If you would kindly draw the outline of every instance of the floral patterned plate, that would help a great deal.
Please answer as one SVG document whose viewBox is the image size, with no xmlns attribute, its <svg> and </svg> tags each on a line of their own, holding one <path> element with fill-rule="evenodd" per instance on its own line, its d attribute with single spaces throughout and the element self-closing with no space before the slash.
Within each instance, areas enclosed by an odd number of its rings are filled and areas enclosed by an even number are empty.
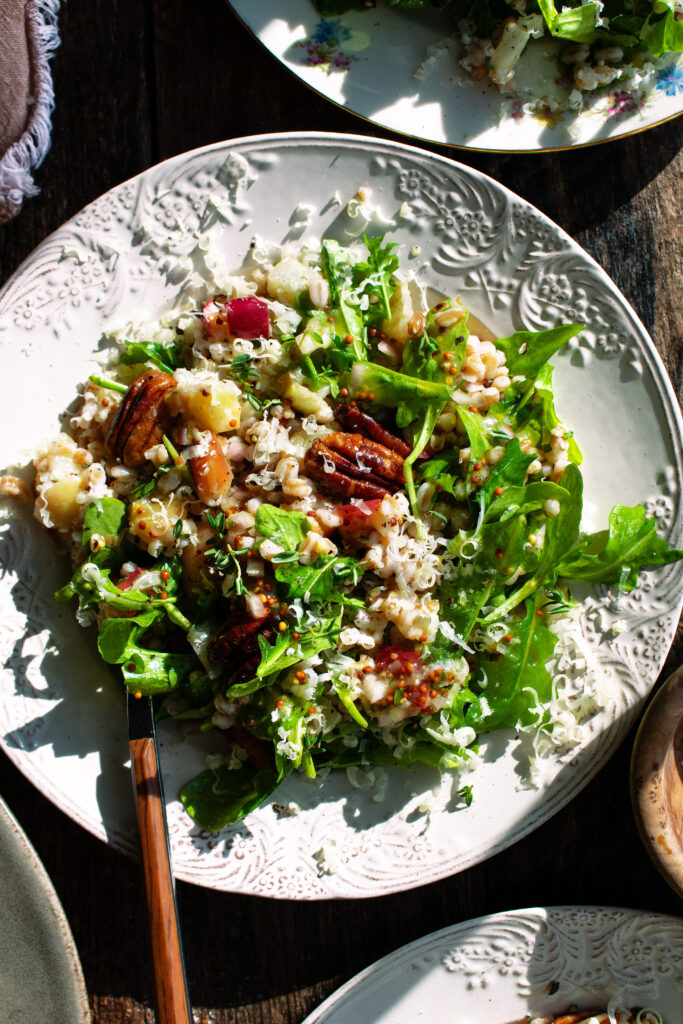
<svg viewBox="0 0 683 1024">
<path fill-rule="evenodd" d="M 474 919 L 431 934 L 385 957 L 352 979 L 314 1011 L 303 1024 L 354 1024 L 358 1021 L 371 1021 L 375 1024 L 412 1024 L 428 1017 L 431 1024 L 522 1024 L 531 1015 L 559 1015 L 571 1005 L 587 1011 L 608 1007 L 648 1008 L 670 1024 L 683 1020 L 683 994 L 680 983 L 683 952 L 683 920 L 639 911 L 593 907 L 558 907 L 521 910 Z"/>
<path fill-rule="evenodd" d="M 305 83 L 335 103 L 383 127 L 403 135 L 469 149 L 513 152 L 544 151 L 583 146 L 627 135 L 666 121 L 683 112 L 683 56 L 670 54 L 660 59 L 646 85 L 615 84 L 594 97 L 581 114 L 561 113 L 546 108 L 532 115 L 521 100 L 505 99 L 494 87 L 473 82 L 460 66 L 458 45 L 448 37 L 453 33 L 453 17 L 446 11 L 405 11 L 381 3 L 373 10 L 349 12 L 339 17 L 322 18 L 309 0 L 228 0 L 232 9 L 273 55 Z M 526 78 L 544 81 L 556 73 L 552 42 L 532 41 L 524 58 Z"/>
<path fill-rule="evenodd" d="M 198 291 L 217 288 L 222 272 L 238 270 L 255 235 L 277 242 L 326 233 L 345 242 L 365 231 L 386 234 L 403 245 L 403 258 L 421 281 L 448 295 L 460 295 L 476 317 L 501 337 L 523 326 L 534 331 L 570 320 L 588 325 L 555 360 L 558 412 L 574 429 L 585 459 L 586 529 L 597 529 L 614 502 L 645 503 L 672 544 L 683 547 L 681 414 L 653 344 L 631 309 L 598 265 L 549 219 L 490 178 L 446 159 L 389 141 L 353 136 L 293 133 L 227 142 L 173 158 L 103 195 L 41 244 L 0 292 L 0 405 L 13 429 L 0 432 L 0 467 L 29 462 L 31 451 L 55 431 L 81 380 L 100 370 L 107 329 L 159 318 L 183 298 L 196 305 Z M 566 702 L 564 742 L 534 761 L 528 742 L 505 732 L 487 737 L 473 776 L 474 799 L 468 808 L 454 795 L 464 782 L 428 769 L 378 773 L 375 787 L 356 789 L 342 772 L 314 781 L 293 777 L 243 823 L 214 836 L 195 828 L 175 796 L 181 786 L 205 767 L 205 756 L 225 749 L 222 735 L 184 736 L 173 723 L 159 729 L 174 865 L 178 877 L 215 888 L 288 898 L 368 897 L 426 884 L 479 862 L 528 834 L 573 798 L 615 751 L 655 681 L 673 636 L 683 598 L 681 564 L 645 574 L 640 588 L 621 596 L 603 589 L 583 593 L 572 640 L 558 647 L 553 667 L 558 700 Z M 26 509 L 9 506 L 0 536 L 0 745 L 29 779 L 75 820 L 122 851 L 136 850 L 123 693 L 95 652 L 94 637 L 76 625 L 73 607 L 54 604 L 53 593 L 67 578 L 67 564 Z M 586 721 L 577 729 L 571 707 L 582 705 Z M 362 185 L 367 199 L 349 204 Z"/>
</svg>

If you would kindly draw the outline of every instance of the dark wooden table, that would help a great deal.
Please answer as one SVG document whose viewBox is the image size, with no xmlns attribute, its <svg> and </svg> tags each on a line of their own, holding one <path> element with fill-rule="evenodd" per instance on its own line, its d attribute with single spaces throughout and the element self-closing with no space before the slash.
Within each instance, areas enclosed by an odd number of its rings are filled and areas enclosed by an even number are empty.
<svg viewBox="0 0 683 1024">
<path fill-rule="evenodd" d="M 433 930 L 481 914 L 535 905 L 604 904 L 680 913 L 680 903 L 656 872 L 639 842 L 629 804 L 628 773 L 632 734 L 604 770 L 569 806 L 524 841 L 473 869 L 422 889 L 378 899 L 313 903 L 280 902 L 223 894 L 180 883 L 178 893 L 196 1021 L 206 1024 L 296 1024 L 341 982 L 386 953 Z M 57 100 L 52 149 L 37 177 L 42 190 L 14 222 L 0 228 L 0 283 L 49 232 L 102 192 L 164 158 L 218 140 L 271 131 L 308 129 L 367 134 L 383 133 L 308 91 L 261 48 L 220 0 L 68 0 L 60 15 L 62 43 L 53 64 Z M 450 155 L 489 174 L 534 203 L 572 234 L 603 266 L 631 302 L 652 335 L 679 393 L 683 367 L 683 305 L 680 300 L 682 239 L 681 218 L 683 118 L 644 134 L 585 150 L 546 155 L 491 155 L 452 151 Z M 96 1024 L 140 1024 L 155 1019 L 138 866 L 85 833 L 31 787 L 3 755 L 0 759 L 0 792 L 31 838 L 53 880 L 74 931 Z M 683 658 L 683 636 L 680 631 L 661 679 Z"/>
</svg>

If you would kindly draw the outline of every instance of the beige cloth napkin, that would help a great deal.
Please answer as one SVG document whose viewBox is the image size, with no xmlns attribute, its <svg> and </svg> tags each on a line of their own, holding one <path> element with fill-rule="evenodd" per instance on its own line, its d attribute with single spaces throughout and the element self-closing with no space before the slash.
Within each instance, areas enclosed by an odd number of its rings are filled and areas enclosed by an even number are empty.
<svg viewBox="0 0 683 1024">
<path fill-rule="evenodd" d="M 48 62 L 51 54 L 58 44 L 57 19 L 59 0 L 0 0 L 0 223 L 18 212 L 25 197 L 36 194 L 38 190 L 32 179 L 32 172 L 42 161 L 49 148 L 52 110 L 54 104 L 52 84 Z"/>
</svg>

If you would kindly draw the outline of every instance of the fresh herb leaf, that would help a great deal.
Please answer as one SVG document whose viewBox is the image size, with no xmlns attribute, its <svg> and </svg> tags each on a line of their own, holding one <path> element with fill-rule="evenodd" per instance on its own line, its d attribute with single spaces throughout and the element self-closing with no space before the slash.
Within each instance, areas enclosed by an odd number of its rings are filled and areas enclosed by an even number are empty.
<svg viewBox="0 0 683 1024">
<path fill-rule="evenodd" d="M 211 512 L 207 511 L 206 516 L 208 524 L 218 539 L 222 538 L 225 531 L 226 517 L 224 512 L 222 511 L 218 513 L 214 516 Z"/>
<path fill-rule="evenodd" d="M 121 393 L 127 392 L 128 388 L 126 385 L 106 379 L 92 373 L 89 378 L 90 381 L 100 387 Z"/>
<path fill-rule="evenodd" d="M 206 561 L 213 569 L 225 574 L 234 573 L 233 590 L 238 597 L 248 593 L 243 581 L 242 568 L 238 558 L 248 552 L 248 548 L 234 550 L 230 545 L 225 545 L 224 548 L 218 548 L 210 547 L 206 549 L 204 557 Z"/>
<path fill-rule="evenodd" d="M 122 363 L 129 365 L 147 362 L 151 362 L 161 370 L 171 375 L 182 365 L 181 357 L 183 346 L 183 339 L 179 338 L 172 345 L 168 346 L 153 342 L 127 342 L 120 358 Z"/>
<path fill-rule="evenodd" d="M 256 369 L 254 357 L 248 353 L 238 353 L 232 360 L 227 369 L 228 375 L 233 379 L 241 383 L 246 383 L 250 380 L 258 377 L 258 370 Z"/>
<path fill-rule="evenodd" d="M 467 807 L 471 806 L 473 799 L 473 789 L 472 785 L 465 785 L 456 792 L 456 797 L 463 801 Z"/>
</svg>

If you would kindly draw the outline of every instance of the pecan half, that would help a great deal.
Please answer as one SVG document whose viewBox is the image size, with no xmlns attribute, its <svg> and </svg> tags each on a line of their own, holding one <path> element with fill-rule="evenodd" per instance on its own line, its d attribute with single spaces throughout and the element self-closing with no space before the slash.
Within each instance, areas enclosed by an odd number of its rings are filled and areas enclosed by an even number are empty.
<svg viewBox="0 0 683 1024">
<path fill-rule="evenodd" d="M 126 466 L 133 467 L 142 465 L 145 461 L 145 452 L 162 441 L 163 435 L 168 432 L 171 416 L 164 401 L 168 393 L 177 387 L 176 379 L 165 372 L 151 371 L 143 374 L 130 385 L 120 405 L 108 435 L 107 442 L 112 453 L 121 459 Z"/>
<path fill-rule="evenodd" d="M 336 419 L 347 431 L 354 431 L 359 433 L 405 458 L 409 455 L 411 448 L 407 443 L 384 428 L 380 423 L 367 413 L 360 409 L 353 401 L 347 404 L 341 403 L 336 406 L 334 413 Z"/>
<path fill-rule="evenodd" d="M 216 666 L 229 661 L 228 669 L 231 676 L 248 668 L 255 662 L 253 669 L 247 678 L 252 678 L 260 661 L 259 635 L 263 636 L 266 641 L 270 643 L 275 639 L 276 633 L 270 618 L 256 620 L 252 619 L 236 623 L 230 618 L 217 632 L 209 643 L 207 651 L 209 661 Z"/>
<path fill-rule="evenodd" d="M 404 484 L 403 457 L 394 451 L 359 434 L 333 432 L 320 439 L 315 440 L 308 450 L 304 459 L 305 472 L 317 482 L 320 490 L 329 494 L 347 497 L 380 498 L 399 489 Z"/>
</svg>

